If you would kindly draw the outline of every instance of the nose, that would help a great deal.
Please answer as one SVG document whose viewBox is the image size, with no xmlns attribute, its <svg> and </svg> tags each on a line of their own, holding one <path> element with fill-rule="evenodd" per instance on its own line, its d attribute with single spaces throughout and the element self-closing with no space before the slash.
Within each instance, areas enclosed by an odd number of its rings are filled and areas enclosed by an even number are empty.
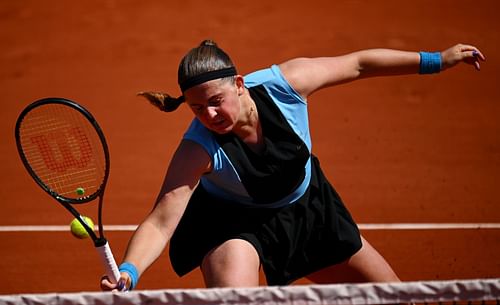
<svg viewBox="0 0 500 305">
<path fill-rule="evenodd" d="M 217 111 L 216 107 L 207 107 L 206 110 L 206 116 L 210 119 L 212 119 L 216 117 L 217 115 Z"/>
</svg>

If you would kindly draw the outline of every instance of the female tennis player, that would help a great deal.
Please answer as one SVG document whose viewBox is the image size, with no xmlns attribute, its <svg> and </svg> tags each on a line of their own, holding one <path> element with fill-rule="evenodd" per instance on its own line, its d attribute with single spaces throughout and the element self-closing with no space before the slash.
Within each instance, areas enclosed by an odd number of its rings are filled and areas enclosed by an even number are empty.
<svg viewBox="0 0 500 305">
<path fill-rule="evenodd" d="M 400 281 L 387 262 L 361 235 L 353 219 L 322 171 L 318 160 L 312 153 L 307 108 L 308 97 L 317 90 L 362 78 L 390 75 L 438 73 L 463 61 L 480 69 L 480 62 L 486 59 L 475 46 L 459 44 L 441 52 L 428 53 L 381 49 L 364 50 L 337 57 L 298 58 L 243 76 L 238 73 L 229 56 L 212 41 L 205 41 L 187 53 L 179 65 L 178 80 L 183 95 L 178 98 L 151 92 L 142 94 L 161 110 L 171 112 L 183 103 L 190 108 L 195 116 L 173 156 L 157 201 L 152 211 L 139 226 L 130 241 L 121 267 L 121 278 L 116 286 L 105 277 L 101 281 L 102 290 L 132 289 L 136 286 L 140 275 L 155 261 L 170 241 L 170 259 L 176 273 L 181 276 L 200 266 L 207 287 L 259 286 L 259 269 L 263 268 L 268 285 L 286 285 L 302 277 L 309 277 L 314 281 L 314 274 L 340 263 L 361 281 Z"/>
</svg>

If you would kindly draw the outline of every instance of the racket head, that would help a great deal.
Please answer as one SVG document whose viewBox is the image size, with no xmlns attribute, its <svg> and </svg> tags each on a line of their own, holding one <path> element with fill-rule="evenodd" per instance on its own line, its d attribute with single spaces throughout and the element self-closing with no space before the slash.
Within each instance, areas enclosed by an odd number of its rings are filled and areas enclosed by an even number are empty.
<svg viewBox="0 0 500 305">
<path fill-rule="evenodd" d="M 93 200 L 98 196 L 102 196 L 109 174 L 109 153 L 107 144 L 102 130 L 95 119 L 87 109 L 73 101 L 63 98 L 45 98 L 34 102 L 27 106 L 21 113 L 16 123 L 15 134 L 17 148 L 22 161 L 27 170 L 39 186 L 60 202 L 74 204 L 85 203 Z"/>
</svg>

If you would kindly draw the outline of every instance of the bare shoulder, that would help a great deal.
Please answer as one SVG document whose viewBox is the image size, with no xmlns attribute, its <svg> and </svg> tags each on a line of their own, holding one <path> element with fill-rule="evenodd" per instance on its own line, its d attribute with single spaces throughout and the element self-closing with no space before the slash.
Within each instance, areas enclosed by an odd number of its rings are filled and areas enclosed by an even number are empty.
<svg viewBox="0 0 500 305">
<path fill-rule="evenodd" d="M 305 68 L 309 65 L 312 60 L 309 58 L 304 57 L 300 57 L 298 58 L 294 58 L 286 61 L 278 65 L 283 75 L 289 82 L 293 82 L 300 74 L 303 70 Z"/>
<path fill-rule="evenodd" d="M 171 163 L 178 164 L 183 167 L 187 168 L 204 173 L 210 170 L 211 164 L 211 159 L 209 155 L 202 145 L 196 142 L 190 140 L 182 139 L 172 159 Z"/>
<path fill-rule="evenodd" d="M 280 64 L 279 65 L 280 70 L 284 77 L 288 82 L 303 98 L 307 98 L 309 94 L 306 89 L 304 81 L 305 80 L 304 73 L 307 73 L 307 71 L 311 62 L 311 58 L 301 57 L 297 58 L 291 59 Z"/>
<path fill-rule="evenodd" d="M 284 76 L 290 84 L 299 94 L 305 98 L 314 92 L 322 88 L 333 85 L 350 77 L 351 70 L 347 63 L 349 63 L 349 58 L 345 56 L 340 56 L 336 57 L 320 57 L 310 58 L 302 57 L 292 59 L 281 64 L 279 66 Z"/>
<path fill-rule="evenodd" d="M 211 158 L 201 145 L 195 142 L 187 140 L 182 140 L 174 154 L 170 162 L 162 188 L 161 195 L 183 186 L 189 186 L 190 189 L 194 189 L 202 175 L 210 171 L 211 169 Z"/>
</svg>

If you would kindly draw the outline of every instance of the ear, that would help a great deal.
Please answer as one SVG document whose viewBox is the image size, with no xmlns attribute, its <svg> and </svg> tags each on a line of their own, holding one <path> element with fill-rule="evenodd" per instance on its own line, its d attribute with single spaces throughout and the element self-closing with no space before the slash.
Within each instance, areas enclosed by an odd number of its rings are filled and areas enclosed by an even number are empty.
<svg viewBox="0 0 500 305">
<path fill-rule="evenodd" d="M 235 82 L 237 90 L 238 95 L 241 96 L 245 91 L 244 83 L 244 79 L 243 76 L 239 75 L 236 75 L 235 78 Z"/>
</svg>

